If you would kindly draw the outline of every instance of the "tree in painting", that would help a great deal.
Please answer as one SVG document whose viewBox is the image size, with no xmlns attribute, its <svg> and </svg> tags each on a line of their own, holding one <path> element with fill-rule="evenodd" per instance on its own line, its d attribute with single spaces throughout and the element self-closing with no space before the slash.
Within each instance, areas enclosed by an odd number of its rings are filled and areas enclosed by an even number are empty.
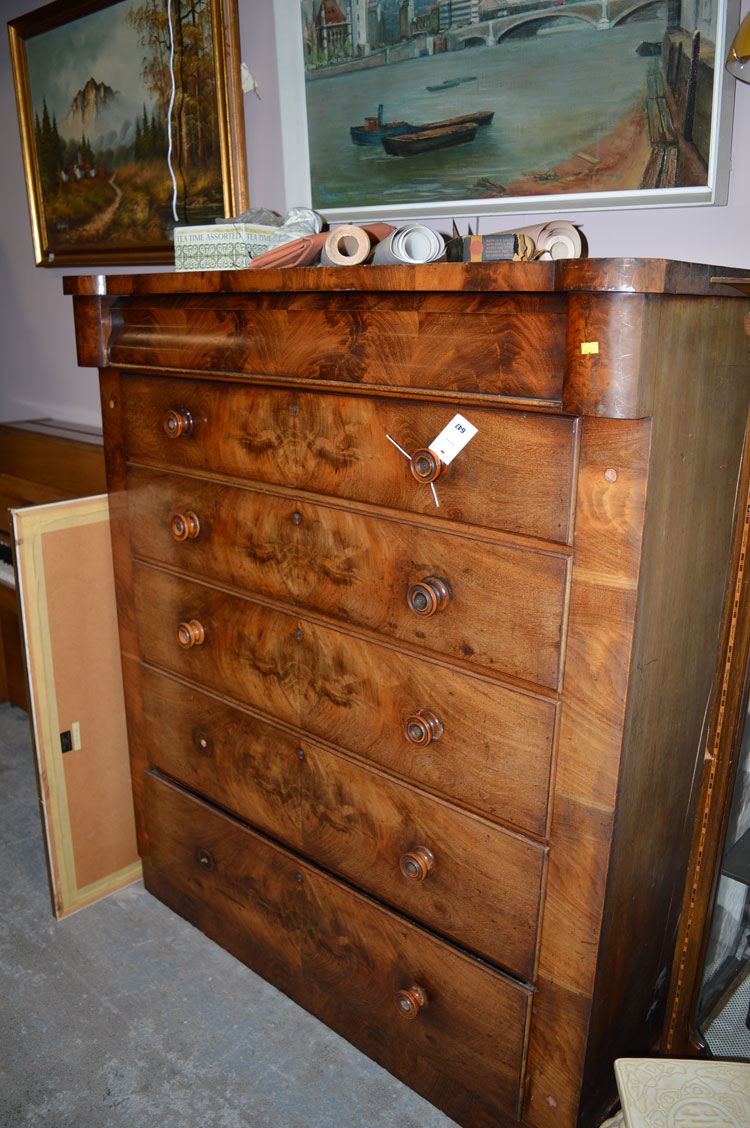
<svg viewBox="0 0 750 1128">
<path fill-rule="evenodd" d="M 210 5 L 208 0 L 174 0 L 171 9 L 174 50 L 175 94 L 172 114 L 173 126 L 174 163 L 183 180 L 183 194 L 187 195 L 190 178 L 195 172 L 211 164 L 218 152 L 219 141 L 215 108 L 215 89 L 213 65 L 213 44 L 210 32 Z M 139 34 L 139 44 L 148 50 L 143 62 L 143 77 L 145 85 L 154 97 L 159 118 L 166 124 L 171 94 L 170 57 L 170 34 L 166 8 L 162 0 L 148 0 L 129 12 L 129 19 Z M 148 136 L 148 131 L 144 126 L 143 135 Z"/>
</svg>

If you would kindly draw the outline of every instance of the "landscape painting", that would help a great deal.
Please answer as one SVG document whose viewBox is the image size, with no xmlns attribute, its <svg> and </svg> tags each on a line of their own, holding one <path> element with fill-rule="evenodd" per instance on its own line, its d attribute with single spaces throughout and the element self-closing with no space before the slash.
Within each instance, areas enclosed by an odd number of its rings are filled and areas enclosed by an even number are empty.
<svg viewBox="0 0 750 1128">
<path fill-rule="evenodd" d="M 175 224 L 202 224 L 234 213 L 237 198 L 244 198 L 245 164 L 229 159 L 238 146 L 228 118 L 224 71 L 225 38 L 222 5 L 207 0 L 123 0 L 113 3 L 55 3 L 10 23 L 11 44 L 37 264 L 171 261 L 173 255 L 172 234 Z"/>
<path fill-rule="evenodd" d="M 456 214 L 482 210 L 538 210 L 566 206 L 719 201 L 729 169 L 719 146 L 720 118 L 732 105 L 723 65 L 727 13 L 724 0 L 295 0 L 301 14 L 301 44 L 311 203 L 325 215 Z"/>
</svg>

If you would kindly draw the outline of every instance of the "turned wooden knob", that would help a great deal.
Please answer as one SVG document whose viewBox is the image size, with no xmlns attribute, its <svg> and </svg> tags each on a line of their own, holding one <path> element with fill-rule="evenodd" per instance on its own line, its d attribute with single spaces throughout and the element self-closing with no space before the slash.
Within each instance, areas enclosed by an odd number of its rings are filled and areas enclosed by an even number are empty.
<svg viewBox="0 0 750 1128">
<path fill-rule="evenodd" d="M 439 739 L 444 730 L 442 722 L 435 714 L 428 710 L 419 710 L 413 715 L 407 717 L 404 723 L 404 734 L 407 740 L 414 745 L 425 746 L 435 740 Z"/>
<path fill-rule="evenodd" d="M 400 862 L 400 869 L 403 876 L 411 880 L 420 882 L 424 880 L 433 867 L 434 863 L 434 856 L 431 850 L 426 846 L 418 845 L 401 857 Z"/>
<path fill-rule="evenodd" d="M 428 1005 L 428 997 L 426 991 L 420 986 L 415 984 L 406 989 L 401 989 L 396 992 L 395 999 L 399 1012 L 404 1018 L 411 1019 L 415 1019 L 419 1014 L 421 1009 Z"/>
<path fill-rule="evenodd" d="M 194 539 L 198 537 L 200 532 L 200 522 L 198 516 L 192 511 L 188 510 L 183 514 L 178 512 L 172 516 L 170 522 L 170 530 L 173 537 L 178 541 L 183 541 L 187 539 Z"/>
<path fill-rule="evenodd" d="M 191 619 L 180 623 L 177 629 L 177 636 L 180 646 L 186 649 L 203 644 L 205 637 L 205 631 L 201 623 L 195 619 Z"/>
<path fill-rule="evenodd" d="M 166 433 L 170 438 L 177 438 L 181 436 L 187 436 L 192 434 L 194 423 L 191 413 L 185 408 L 171 409 L 166 411 L 163 418 L 163 426 Z"/>
<path fill-rule="evenodd" d="M 447 470 L 447 465 L 432 451 L 426 448 L 419 448 L 412 456 L 410 460 L 410 469 L 412 474 L 419 482 L 428 484 L 438 479 Z"/>
<path fill-rule="evenodd" d="M 408 606 L 414 613 L 423 617 L 428 617 L 445 608 L 451 596 L 451 590 L 446 581 L 434 576 L 430 576 L 410 587 L 407 594 Z"/>
</svg>

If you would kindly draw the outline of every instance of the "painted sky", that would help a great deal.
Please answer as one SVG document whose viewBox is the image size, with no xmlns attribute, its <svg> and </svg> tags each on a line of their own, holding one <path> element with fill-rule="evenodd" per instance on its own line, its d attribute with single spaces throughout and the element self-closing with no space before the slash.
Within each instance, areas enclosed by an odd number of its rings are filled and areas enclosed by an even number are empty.
<svg viewBox="0 0 750 1128">
<path fill-rule="evenodd" d="M 139 111 L 145 103 L 151 110 L 151 100 L 143 84 L 141 67 L 144 49 L 139 46 L 137 33 L 127 20 L 127 15 L 132 6 L 131 0 L 124 1 L 28 39 L 25 42 L 32 106 L 35 113 L 40 110 L 45 98 L 50 113 L 61 121 L 69 111 L 72 100 L 91 77 L 98 83 L 105 83 L 121 95 L 126 103 Z"/>
</svg>

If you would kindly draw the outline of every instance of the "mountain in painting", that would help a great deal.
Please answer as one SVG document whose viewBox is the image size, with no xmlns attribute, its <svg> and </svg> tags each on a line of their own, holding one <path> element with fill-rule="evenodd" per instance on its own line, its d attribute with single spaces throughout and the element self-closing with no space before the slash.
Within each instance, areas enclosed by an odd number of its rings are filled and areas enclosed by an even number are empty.
<svg viewBox="0 0 750 1128">
<path fill-rule="evenodd" d="M 128 141 L 134 128 L 133 123 L 135 118 L 134 107 L 128 104 L 126 99 L 104 82 L 97 82 L 92 76 L 76 94 L 64 119 L 57 124 L 60 135 L 65 138 L 79 138 L 85 135 L 92 143 L 108 134 L 116 134 L 121 141 Z"/>
</svg>

